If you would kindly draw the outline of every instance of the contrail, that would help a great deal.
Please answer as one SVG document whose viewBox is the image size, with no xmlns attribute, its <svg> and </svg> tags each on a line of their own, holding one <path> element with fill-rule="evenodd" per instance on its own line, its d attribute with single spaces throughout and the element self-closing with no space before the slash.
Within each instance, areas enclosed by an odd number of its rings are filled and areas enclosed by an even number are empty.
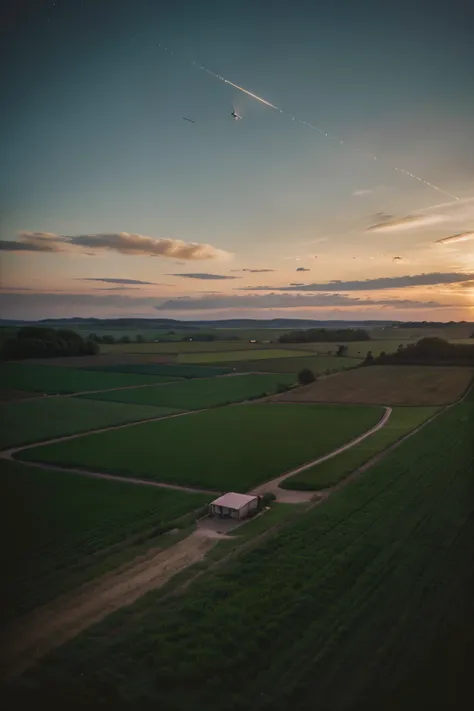
<svg viewBox="0 0 474 711">
<path fill-rule="evenodd" d="M 263 98 L 234 83 L 222 76 L 210 70 L 204 66 L 192 61 L 192 65 L 198 67 L 198 69 L 231 86 L 254 99 L 281 113 L 287 113 L 287 112 Z M 344 140 L 337 136 L 330 133 L 322 128 L 308 122 L 300 119 L 295 116 L 290 114 L 293 121 L 306 126 L 322 134 L 327 138 L 337 141 L 341 146 L 344 145 L 372 160 L 378 161 L 378 158 L 373 154 L 365 152 L 358 148 L 349 144 Z M 391 166 L 391 170 L 402 174 L 425 185 L 434 190 L 449 197 L 455 201 L 461 200 L 460 198 L 425 179 L 404 169 L 399 167 Z M 174 55 L 172 51 L 158 43 L 158 47 L 170 55 Z"/>
</svg>

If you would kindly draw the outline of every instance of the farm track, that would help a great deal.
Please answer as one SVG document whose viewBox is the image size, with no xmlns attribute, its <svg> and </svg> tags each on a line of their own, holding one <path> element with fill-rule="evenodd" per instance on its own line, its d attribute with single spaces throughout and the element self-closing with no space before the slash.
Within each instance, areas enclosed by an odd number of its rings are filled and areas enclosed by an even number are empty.
<svg viewBox="0 0 474 711">
<path fill-rule="evenodd" d="M 317 459 L 296 468 L 272 480 L 253 489 L 251 493 L 257 495 L 269 492 L 275 494 L 277 501 L 289 503 L 298 503 L 311 500 L 315 496 L 315 491 L 300 491 L 284 489 L 279 488 L 280 483 L 294 475 L 313 467 L 355 446 L 378 431 L 386 425 L 392 413 L 392 408 L 385 406 L 385 412 L 381 419 L 376 425 L 366 432 L 361 435 L 329 453 Z"/>
<path fill-rule="evenodd" d="M 81 587 L 72 594 L 65 595 L 38 609 L 23 618 L 20 625 L 15 625 L 8 634 L 0 662 L 3 678 L 7 680 L 22 674 L 26 669 L 55 648 L 61 645 L 113 612 L 132 604 L 148 592 L 161 587 L 180 571 L 202 560 L 207 552 L 217 543 L 217 539 L 192 534 L 169 549 L 157 549 L 121 568 Z"/>
</svg>

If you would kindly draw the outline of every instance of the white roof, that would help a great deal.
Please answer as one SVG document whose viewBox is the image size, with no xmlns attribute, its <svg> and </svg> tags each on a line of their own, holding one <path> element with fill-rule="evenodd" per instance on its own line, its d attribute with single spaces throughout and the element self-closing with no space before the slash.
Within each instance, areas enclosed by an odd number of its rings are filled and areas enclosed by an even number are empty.
<svg viewBox="0 0 474 711">
<path fill-rule="evenodd" d="M 210 502 L 214 505 L 223 506 L 232 509 L 238 510 L 244 507 L 245 505 L 259 497 L 250 495 L 230 492 L 221 496 L 212 502 Z"/>
</svg>

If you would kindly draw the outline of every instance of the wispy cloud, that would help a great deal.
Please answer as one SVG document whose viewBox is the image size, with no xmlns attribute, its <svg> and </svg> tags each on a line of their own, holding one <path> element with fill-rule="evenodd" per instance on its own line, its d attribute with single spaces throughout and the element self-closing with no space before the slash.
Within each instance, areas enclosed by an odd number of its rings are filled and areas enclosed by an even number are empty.
<svg viewBox="0 0 474 711">
<path fill-rule="evenodd" d="M 222 275 L 207 273 L 179 273 L 175 274 L 170 274 L 166 276 L 182 277 L 187 278 L 203 280 L 232 280 L 242 278 L 240 277 L 230 276 L 226 275 Z"/>
<path fill-rule="evenodd" d="M 378 232 L 394 232 L 411 230 L 446 221 L 446 216 L 434 214 L 432 215 L 411 215 L 398 219 L 380 221 L 368 227 L 366 231 Z"/>
<path fill-rule="evenodd" d="M 393 262 L 399 262 L 404 260 L 404 258 L 400 256 L 394 256 L 392 259 Z"/>
<path fill-rule="evenodd" d="M 466 232 L 457 234 L 440 239 L 435 242 L 438 244 L 447 244 L 466 241 L 473 240 L 474 238 L 474 231 L 469 231 L 471 232 Z"/>
<path fill-rule="evenodd" d="M 125 278 L 108 278 L 103 277 L 99 278 L 77 278 L 76 280 L 80 281 L 95 282 L 101 282 L 114 284 L 133 285 L 158 285 L 158 283 L 154 282 L 145 281 Z"/>
<path fill-rule="evenodd" d="M 260 290 L 287 291 L 334 292 L 349 291 L 367 291 L 404 288 L 418 286 L 425 286 L 441 284 L 451 284 L 463 282 L 474 278 L 474 273 L 468 273 L 454 272 L 452 273 L 433 273 L 413 275 L 408 275 L 392 277 L 384 277 L 364 280 L 344 281 L 338 280 L 322 283 L 307 284 L 303 286 L 291 286 L 270 287 L 266 286 L 258 287 L 244 287 L 240 290 L 262 291 Z"/>
<path fill-rule="evenodd" d="M 299 267 L 295 270 L 298 272 L 307 272 L 312 271 L 309 268 Z"/>
<path fill-rule="evenodd" d="M 267 273 L 274 272 L 277 270 L 271 269 L 267 269 L 263 268 L 265 269 L 242 269 L 242 272 L 255 273 Z"/>
<path fill-rule="evenodd" d="M 33 251 L 56 252 L 63 251 L 65 247 L 73 247 L 114 251 L 121 254 L 136 255 L 157 256 L 195 261 L 216 259 L 230 256 L 229 253 L 204 243 L 188 243 L 181 240 L 165 238 L 155 238 L 143 235 L 123 232 L 77 235 L 73 236 L 36 232 L 20 232 L 18 241 L 0 241 L 0 250 L 7 251 Z"/>
</svg>

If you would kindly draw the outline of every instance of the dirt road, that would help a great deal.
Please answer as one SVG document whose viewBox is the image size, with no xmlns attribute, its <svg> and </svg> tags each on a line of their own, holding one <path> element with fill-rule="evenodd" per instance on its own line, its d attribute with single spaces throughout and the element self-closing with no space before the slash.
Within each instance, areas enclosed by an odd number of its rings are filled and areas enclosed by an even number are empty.
<svg viewBox="0 0 474 711">
<path fill-rule="evenodd" d="M 19 675 L 45 655 L 116 610 L 132 604 L 148 592 L 159 588 L 183 569 L 202 560 L 207 552 L 216 544 L 217 539 L 194 533 L 170 548 L 154 550 L 120 569 L 83 586 L 71 594 L 61 597 L 26 616 L 13 626 L 3 641 L 0 662 L 4 678 L 8 679 Z"/>
<path fill-rule="evenodd" d="M 385 407 L 385 413 L 379 422 L 372 428 L 366 432 L 335 450 L 317 459 L 296 468 L 264 484 L 260 485 L 251 491 L 250 494 L 261 495 L 268 492 L 275 494 L 277 501 L 289 503 L 300 503 L 308 501 L 314 497 L 316 492 L 312 491 L 301 491 L 281 489 L 279 485 L 284 480 L 307 469 L 311 468 L 355 446 L 385 426 L 393 410 L 389 407 Z"/>
</svg>

